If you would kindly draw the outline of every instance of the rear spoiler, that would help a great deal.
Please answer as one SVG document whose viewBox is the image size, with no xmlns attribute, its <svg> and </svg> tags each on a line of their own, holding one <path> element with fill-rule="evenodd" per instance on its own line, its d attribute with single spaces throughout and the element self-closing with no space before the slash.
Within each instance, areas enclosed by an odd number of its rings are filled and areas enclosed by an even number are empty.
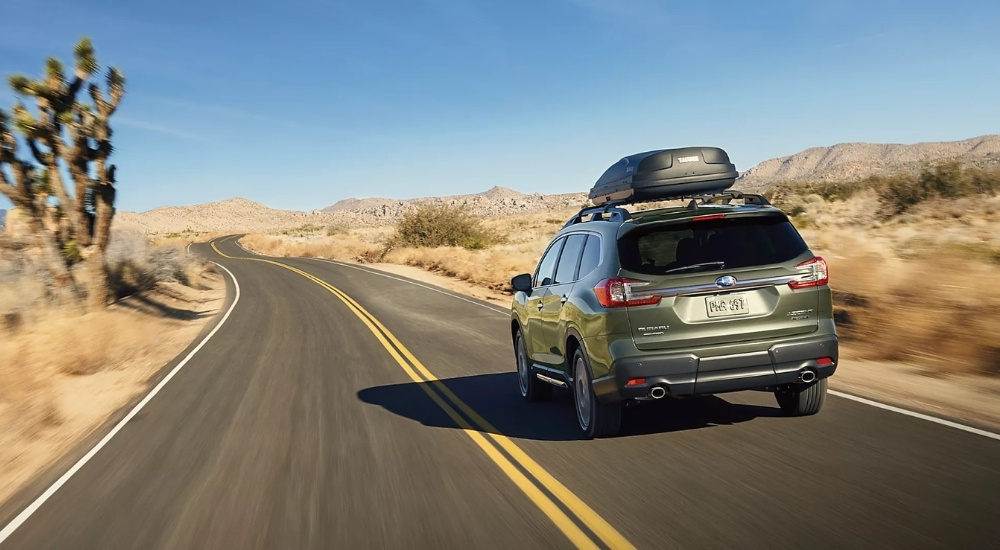
<svg viewBox="0 0 1000 550">
<path fill-rule="evenodd" d="M 788 220 L 787 214 L 775 208 L 762 210 L 752 209 L 743 211 L 739 210 L 718 213 L 721 217 L 737 219 L 740 218 L 778 218 L 784 221 Z M 623 224 L 620 229 L 616 239 L 620 239 L 632 232 L 639 229 L 645 229 L 691 223 L 696 219 L 692 218 L 683 218 L 670 220 L 654 221 L 637 224 Z"/>
</svg>

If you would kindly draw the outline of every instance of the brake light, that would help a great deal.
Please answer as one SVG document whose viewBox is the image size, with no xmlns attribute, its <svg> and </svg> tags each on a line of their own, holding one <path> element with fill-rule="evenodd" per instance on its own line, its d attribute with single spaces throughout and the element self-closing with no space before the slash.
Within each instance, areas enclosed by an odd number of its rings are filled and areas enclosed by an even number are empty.
<svg viewBox="0 0 1000 550">
<path fill-rule="evenodd" d="M 692 218 L 692 222 L 705 221 L 724 219 L 726 214 L 712 214 L 710 215 L 706 215 L 696 216 Z"/>
<path fill-rule="evenodd" d="M 638 298 L 632 298 L 632 288 L 650 285 L 648 281 L 617 277 L 601 280 L 594 289 L 595 294 L 601 306 L 606 308 L 640 306 L 645 305 L 654 305 L 660 302 L 661 296 L 653 296 Z"/>
<path fill-rule="evenodd" d="M 804 273 L 794 280 L 788 283 L 791 288 L 798 289 L 822 286 L 827 285 L 829 281 L 829 275 L 828 266 L 825 260 L 821 257 L 817 256 L 812 259 L 797 265 L 796 268 L 811 268 L 810 272 Z"/>
</svg>

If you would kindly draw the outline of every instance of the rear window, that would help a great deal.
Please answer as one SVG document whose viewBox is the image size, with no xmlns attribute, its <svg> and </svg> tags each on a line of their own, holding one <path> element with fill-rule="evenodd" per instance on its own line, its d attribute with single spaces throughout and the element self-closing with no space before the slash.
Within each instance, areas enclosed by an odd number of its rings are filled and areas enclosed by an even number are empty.
<svg viewBox="0 0 1000 550">
<path fill-rule="evenodd" d="M 729 218 L 658 225 L 636 229 L 620 239 L 618 245 L 622 269 L 638 273 L 656 275 L 751 267 L 779 263 L 794 259 L 809 248 L 785 217 L 775 216 Z"/>
<path fill-rule="evenodd" d="M 597 268 L 601 261 L 601 240 L 599 236 L 595 234 L 591 234 L 588 238 L 582 256 L 577 279 L 582 279 L 588 275 Z"/>
</svg>

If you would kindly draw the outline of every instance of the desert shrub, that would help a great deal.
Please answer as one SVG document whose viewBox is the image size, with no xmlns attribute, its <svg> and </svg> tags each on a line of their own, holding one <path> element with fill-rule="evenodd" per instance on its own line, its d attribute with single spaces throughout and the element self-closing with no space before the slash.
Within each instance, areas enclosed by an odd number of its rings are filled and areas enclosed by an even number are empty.
<svg viewBox="0 0 1000 550">
<path fill-rule="evenodd" d="M 177 282 L 188 285 L 187 267 L 191 260 L 181 249 L 167 246 L 159 247 L 152 246 L 146 237 L 138 232 L 123 231 L 113 234 L 108 249 L 106 259 L 109 287 L 116 299 L 139 291 L 152 289 L 158 282 Z"/>
<path fill-rule="evenodd" d="M 1000 250 L 986 243 L 968 242 L 962 243 L 955 243 L 946 248 L 944 252 L 952 252 L 962 257 L 989 263 L 1000 264 Z"/>
<path fill-rule="evenodd" d="M 323 231 L 324 227 L 319 225 L 311 224 L 307 224 L 297 227 L 284 229 L 279 232 L 280 234 L 288 236 L 298 236 L 300 237 L 309 235 Z"/>
<path fill-rule="evenodd" d="M 993 195 L 1000 191 L 1000 168 L 996 168 L 989 170 L 977 167 L 966 168 L 966 176 L 970 181 L 974 193 L 979 194 L 988 194 Z"/>
<path fill-rule="evenodd" d="M 935 198 L 953 199 L 982 194 L 994 194 L 1000 190 L 1000 169 L 986 169 L 975 167 L 964 167 L 955 161 L 924 168 L 917 176 L 905 174 L 884 178 L 884 185 L 877 187 L 884 213 L 887 217 L 901 214 L 919 203 Z"/>
<path fill-rule="evenodd" d="M 791 182 L 779 184 L 765 192 L 765 196 L 774 204 L 794 216 L 804 212 L 804 202 L 809 202 L 805 197 L 819 197 L 826 201 L 846 200 L 863 191 L 875 189 L 878 195 L 883 217 L 888 218 L 901 214 L 918 204 L 934 198 L 954 199 L 981 194 L 994 194 L 1000 191 L 1000 169 L 987 169 L 976 167 L 963 167 L 959 162 L 947 162 L 930 167 L 926 167 L 916 174 L 904 172 L 889 176 L 872 176 L 860 180 L 844 182 Z"/>
<path fill-rule="evenodd" d="M 900 214 L 931 197 L 926 188 L 922 186 L 917 178 L 909 175 L 900 175 L 888 178 L 878 190 L 878 194 L 884 215 L 888 217 Z"/>
<path fill-rule="evenodd" d="M 781 207 L 789 216 L 793 217 L 803 215 L 806 211 L 806 207 L 804 202 L 801 197 L 794 195 L 784 201 Z"/>
<path fill-rule="evenodd" d="M 797 229 L 804 229 L 817 227 L 815 223 L 803 209 L 798 214 L 790 215 L 790 220 Z"/>
<path fill-rule="evenodd" d="M 860 180 L 845 182 L 803 182 L 779 184 L 764 194 L 771 202 L 787 210 L 783 205 L 801 200 L 805 197 L 815 196 L 827 201 L 835 201 L 848 199 L 862 191 L 877 186 L 880 182 L 878 177 L 871 177 Z"/>
<path fill-rule="evenodd" d="M 326 236 L 332 236 L 346 234 L 349 232 L 347 226 L 342 224 L 335 223 L 330 225 L 326 228 Z"/>
<path fill-rule="evenodd" d="M 363 251 L 354 259 L 360 263 L 378 263 L 382 262 L 387 254 L 392 249 L 389 247 L 379 247 L 375 248 L 371 248 Z"/>
<path fill-rule="evenodd" d="M 0 254 L 0 315 L 15 312 L 26 312 L 34 310 L 38 305 L 43 303 L 54 304 L 57 299 L 57 287 L 50 270 L 45 267 L 44 263 L 30 257 L 30 255 L 20 250 L 7 250 Z"/>
<path fill-rule="evenodd" d="M 497 233 L 486 228 L 480 219 L 472 215 L 463 209 L 446 205 L 423 205 L 412 211 L 405 213 L 398 223 L 392 241 L 395 246 L 426 247 L 457 246 L 471 250 L 485 249 L 504 240 Z"/>
</svg>

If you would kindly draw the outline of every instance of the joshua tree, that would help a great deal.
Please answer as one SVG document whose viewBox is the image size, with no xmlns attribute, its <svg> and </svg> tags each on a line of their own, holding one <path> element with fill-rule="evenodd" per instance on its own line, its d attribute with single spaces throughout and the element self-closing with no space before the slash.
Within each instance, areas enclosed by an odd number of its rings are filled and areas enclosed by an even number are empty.
<svg viewBox="0 0 1000 550">
<path fill-rule="evenodd" d="M 62 286 L 75 286 L 66 262 L 59 251 L 69 248 L 80 250 L 89 272 L 88 298 L 91 306 L 104 306 L 108 298 L 105 252 L 108 244 L 115 199 L 115 166 L 107 162 L 113 151 L 109 121 L 124 95 L 125 78 L 117 68 L 110 67 L 105 75 L 107 96 L 96 83 L 87 81 L 99 70 L 92 42 L 84 37 L 75 48 L 75 68 L 71 79 L 66 80 L 62 63 L 54 57 L 46 60 L 46 76 L 39 80 L 20 75 L 8 76 L 8 82 L 18 96 L 34 98 L 37 108 L 34 114 L 20 100 L 12 109 L 12 117 L 0 110 L 0 191 L 25 213 L 29 229 L 45 250 L 56 281 Z M 45 232 L 43 220 L 50 197 L 55 199 L 58 216 L 68 221 L 69 232 Z M 77 100 L 79 92 L 85 88 L 91 102 Z M 72 194 L 64 182 L 64 169 L 72 180 Z M 25 145 L 30 155 L 18 156 L 19 143 Z M 9 165 L 13 183 L 5 173 L 4 165 Z M 21 141 L 14 134 L 14 128 L 21 134 Z"/>
</svg>

